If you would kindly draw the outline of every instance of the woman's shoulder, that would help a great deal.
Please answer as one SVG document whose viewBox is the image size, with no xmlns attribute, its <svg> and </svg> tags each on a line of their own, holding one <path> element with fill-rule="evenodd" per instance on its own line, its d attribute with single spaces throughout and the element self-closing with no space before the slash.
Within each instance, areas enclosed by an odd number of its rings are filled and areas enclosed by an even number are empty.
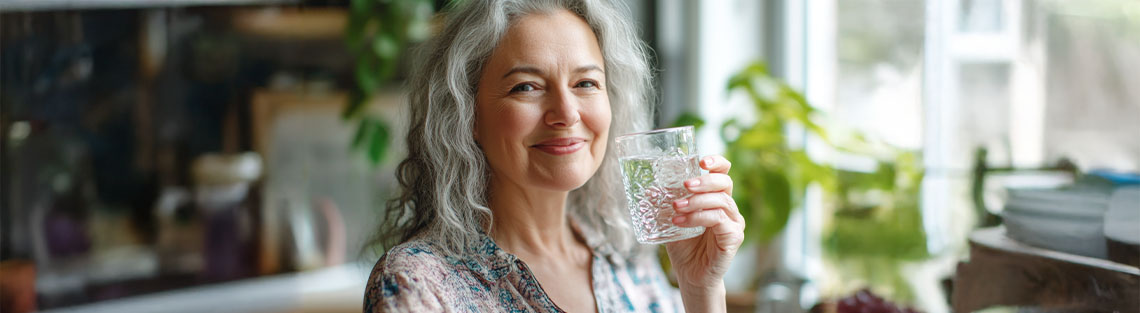
<svg viewBox="0 0 1140 313">
<path fill-rule="evenodd" d="M 412 276 L 429 276 L 433 273 L 437 273 L 442 269 L 449 266 L 446 255 L 438 245 L 426 239 L 411 239 L 388 250 L 377 262 L 372 271 L 373 275 L 388 273 L 400 273 Z"/>
<path fill-rule="evenodd" d="M 453 271 L 441 249 L 430 241 L 419 239 L 413 239 L 391 248 L 378 260 L 369 277 L 365 297 L 365 312 L 437 311 L 441 307 L 440 297 L 446 297 L 446 291 L 450 289 L 445 280 Z"/>
</svg>

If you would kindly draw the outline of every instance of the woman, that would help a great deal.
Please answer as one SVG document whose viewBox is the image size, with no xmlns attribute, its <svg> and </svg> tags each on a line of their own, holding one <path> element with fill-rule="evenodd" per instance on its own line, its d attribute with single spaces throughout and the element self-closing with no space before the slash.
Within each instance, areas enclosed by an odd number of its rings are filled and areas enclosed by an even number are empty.
<svg viewBox="0 0 1140 313">
<path fill-rule="evenodd" d="M 695 195 L 677 202 L 674 223 L 680 226 L 706 226 L 704 235 L 665 245 L 680 284 L 679 297 L 669 285 L 649 247 L 638 246 L 633 239 L 613 149 L 606 148 L 616 135 L 649 128 L 651 81 L 645 50 L 626 14 L 605 0 L 467 0 L 447 11 L 444 29 L 424 47 L 410 79 L 410 128 L 407 139 L 409 154 L 397 170 L 403 194 L 390 204 L 381 238 L 390 249 L 372 271 L 365 299 L 365 311 L 540 312 L 557 311 L 580 312 L 674 311 L 711 312 L 725 311 L 723 277 L 743 238 L 743 220 L 732 201 L 728 162 L 720 156 L 704 157 L 700 165 L 710 173 L 684 182 Z"/>
</svg>

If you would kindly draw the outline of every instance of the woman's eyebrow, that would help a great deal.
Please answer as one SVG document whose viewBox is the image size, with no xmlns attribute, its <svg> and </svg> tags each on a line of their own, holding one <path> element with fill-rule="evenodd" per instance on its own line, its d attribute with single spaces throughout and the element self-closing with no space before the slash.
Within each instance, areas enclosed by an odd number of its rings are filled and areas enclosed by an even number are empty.
<svg viewBox="0 0 1140 313">
<path fill-rule="evenodd" d="M 603 74 L 605 74 L 604 70 L 600 69 L 602 68 L 597 65 L 592 64 L 588 65 L 582 66 L 574 70 L 575 73 L 582 73 L 590 71 L 597 71 Z"/>
<path fill-rule="evenodd" d="M 529 73 L 542 76 L 543 72 L 539 69 L 531 66 L 518 66 L 509 70 L 503 77 L 504 78 L 508 77 L 516 73 Z"/>
<path fill-rule="evenodd" d="M 542 76 L 544 72 L 536 67 L 530 66 L 517 66 L 512 68 L 508 72 L 503 75 L 503 78 L 506 78 L 516 73 L 528 73 Z M 597 71 L 605 75 L 605 72 L 597 65 L 592 64 L 588 65 L 582 66 L 574 70 L 575 73 L 582 73 L 592 71 Z"/>
</svg>

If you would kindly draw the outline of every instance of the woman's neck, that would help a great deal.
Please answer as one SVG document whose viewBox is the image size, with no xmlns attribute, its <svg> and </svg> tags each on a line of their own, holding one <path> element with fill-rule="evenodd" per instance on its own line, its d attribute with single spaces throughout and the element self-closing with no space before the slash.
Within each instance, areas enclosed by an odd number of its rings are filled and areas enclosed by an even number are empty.
<svg viewBox="0 0 1140 313">
<path fill-rule="evenodd" d="M 576 239 L 567 219 L 565 206 L 569 192 L 553 191 L 521 186 L 512 182 L 492 179 L 491 186 L 490 208 L 493 214 L 493 220 L 490 235 L 502 249 L 517 255 L 563 257 L 581 253 L 582 244 Z"/>
</svg>

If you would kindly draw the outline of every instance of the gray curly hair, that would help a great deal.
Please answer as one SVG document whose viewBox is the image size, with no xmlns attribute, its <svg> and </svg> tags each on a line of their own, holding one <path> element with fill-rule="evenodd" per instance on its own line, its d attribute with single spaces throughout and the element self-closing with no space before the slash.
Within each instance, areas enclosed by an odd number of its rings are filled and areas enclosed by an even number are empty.
<svg viewBox="0 0 1140 313">
<path fill-rule="evenodd" d="M 399 196 L 389 201 L 376 239 L 385 250 L 419 235 L 440 244 L 446 252 L 457 253 L 488 229 L 493 216 L 488 204 L 490 169 L 484 154 L 473 137 L 476 87 L 485 62 L 513 21 L 524 15 L 548 13 L 565 9 L 583 18 L 596 35 L 604 58 L 612 116 L 608 141 L 612 143 L 614 134 L 623 134 L 648 129 L 653 108 L 652 75 L 647 59 L 649 50 L 638 37 L 627 7 L 607 0 L 467 0 L 446 9 L 444 28 L 415 53 L 419 58 L 413 65 L 408 84 L 409 128 L 406 139 L 409 154 L 398 166 L 396 176 L 401 188 Z M 616 158 L 611 147 L 607 151 L 601 167 L 586 184 L 570 193 L 567 209 L 590 243 L 627 253 L 637 249 L 631 229 Z"/>
</svg>

